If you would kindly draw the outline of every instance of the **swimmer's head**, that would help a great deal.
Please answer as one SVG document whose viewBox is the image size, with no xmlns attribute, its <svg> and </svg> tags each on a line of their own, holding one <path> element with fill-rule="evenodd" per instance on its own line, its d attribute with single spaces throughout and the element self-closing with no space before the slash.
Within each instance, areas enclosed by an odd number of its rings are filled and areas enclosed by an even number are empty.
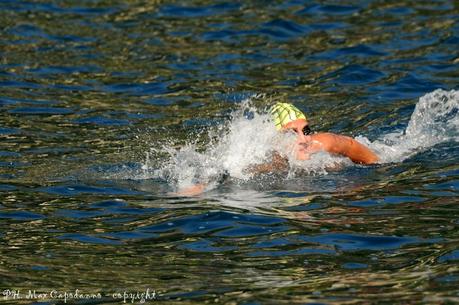
<svg viewBox="0 0 459 305">
<path fill-rule="evenodd" d="M 298 120 L 304 122 L 305 126 L 309 129 L 306 117 L 302 111 L 301 111 L 293 105 L 289 103 L 278 103 L 271 107 L 270 111 L 277 130 L 281 130 L 287 128 L 291 125 Z"/>
</svg>

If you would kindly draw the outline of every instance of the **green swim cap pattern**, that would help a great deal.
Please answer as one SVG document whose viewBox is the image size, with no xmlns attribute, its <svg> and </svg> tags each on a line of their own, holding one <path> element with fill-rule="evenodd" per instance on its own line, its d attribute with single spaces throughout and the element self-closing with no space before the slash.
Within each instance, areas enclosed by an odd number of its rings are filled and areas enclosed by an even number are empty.
<svg viewBox="0 0 459 305">
<path fill-rule="evenodd" d="M 291 122 L 298 119 L 306 119 L 306 117 L 302 111 L 301 111 L 293 105 L 289 103 L 278 103 L 272 106 L 270 111 L 275 124 L 277 130 L 280 130 L 282 127 Z"/>
</svg>

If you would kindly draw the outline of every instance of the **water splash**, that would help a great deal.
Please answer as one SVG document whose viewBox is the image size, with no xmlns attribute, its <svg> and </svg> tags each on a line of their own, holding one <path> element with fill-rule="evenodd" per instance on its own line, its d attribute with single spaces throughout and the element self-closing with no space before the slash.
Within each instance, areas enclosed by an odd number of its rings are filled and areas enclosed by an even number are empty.
<svg viewBox="0 0 459 305">
<path fill-rule="evenodd" d="M 225 125 L 209 132 L 209 138 L 214 139 L 202 151 L 194 142 L 177 149 L 172 146 L 165 146 L 159 149 L 162 153 L 166 152 L 169 156 L 168 160 L 159 168 L 155 168 L 152 172 L 152 161 L 147 160 L 143 166 L 144 173 L 143 177 L 151 176 L 163 179 L 175 186 L 179 190 L 200 183 L 206 184 L 208 189 L 214 188 L 223 177 L 229 176 L 237 181 L 249 181 L 255 178 L 253 173 L 248 169 L 252 166 L 269 162 L 272 158 L 272 152 L 276 151 L 289 160 L 290 169 L 283 178 L 292 178 L 299 175 L 326 175 L 330 168 L 339 168 L 352 165 L 351 161 L 343 157 L 333 156 L 325 152 L 312 155 L 310 160 L 302 161 L 294 159 L 293 146 L 296 138 L 294 134 L 277 132 L 266 110 L 260 110 L 253 106 L 250 98 L 241 103 L 239 108 L 234 111 L 230 119 Z M 362 135 L 355 138 L 372 149 L 380 156 L 381 163 L 400 162 L 421 151 L 445 141 L 458 140 L 459 136 L 459 92 L 454 90 L 450 91 L 437 90 L 420 98 L 417 104 L 407 127 L 404 131 L 383 135 L 373 143 Z"/>
<path fill-rule="evenodd" d="M 340 158 L 326 154 L 317 154 L 307 161 L 299 161 L 294 159 L 293 146 L 296 138 L 294 134 L 277 132 L 266 110 L 260 110 L 252 104 L 252 97 L 243 101 L 237 109 L 233 112 L 229 121 L 225 125 L 210 131 L 209 138 L 213 139 L 202 152 L 197 144 L 191 143 L 177 150 L 167 145 L 159 149 L 162 153 L 166 152 L 169 156 L 168 161 L 162 165 L 159 169 L 155 169 L 152 176 L 164 179 L 176 186 L 178 190 L 200 183 L 206 183 L 208 189 L 217 184 L 223 177 L 228 176 L 239 182 L 246 182 L 254 178 L 254 173 L 248 169 L 254 165 L 266 163 L 272 161 L 272 153 L 276 151 L 289 160 L 290 170 L 286 176 L 294 176 L 300 171 L 310 174 L 321 173 L 326 173 L 326 167 L 343 160 Z M 144 177 L 151 174 L 152 160 L 147 160 L 143 166 L 144 172 Z M 154 148 L 153 152 L 158 153 L 158 149 Z"/>
<path fill-rule="evenodd" d="M 356 139 L 372 148 L 381 157 L 381 163 L 400 162 L 426 149 L 447 141 L 459 141 L 459 91 L 454 90 L 448 91 L 438 89 L 421 97 L 416 105 L 406 129 L 403 131 L 383 135 L 377 140 L 372 143 L 362 136 Z"/>
</svg>

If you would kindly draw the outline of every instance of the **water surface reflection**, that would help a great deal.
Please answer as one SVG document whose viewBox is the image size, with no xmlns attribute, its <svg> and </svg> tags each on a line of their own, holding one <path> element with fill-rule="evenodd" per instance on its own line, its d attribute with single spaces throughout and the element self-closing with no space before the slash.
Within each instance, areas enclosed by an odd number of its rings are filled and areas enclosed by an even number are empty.
<svg viewBox="0 0 459 305">
<path fill-rule="evenodd" d="M 156 290 L 159 303 L 284 304 L 459 303 L 458 234 L 457 98 L 443 123 L 428 119 L 442 117 L 438 107 L 419 118 L 417 127 L 409 129 L 410 117 L 420 99 L 440 88 L 454 96 L 458 78 L 459 7 L 455 1 L 419 2 L 363 1 L 340 3 L 308 1 L 140 1 L 82 1 L 77 4 L 66 1 L 1 1 L 0 6 L 0 88 L 0 288 L 48 292 L 52 290 L 102 293 L 103 298 L 93 303 L 114 303 L 112 292 Z M 168 162 L 169 154 L 161 148 L 179 148 L 195 141 L 195 152 L 203 152 L 220 139 L 208 130 L 228 132 L 236 121 L 233 115 L 244 99 L 252 97 L 255 108 L 262 110 L 276 101 L 289 100 L 307 112 L 315 130 L 343 133 L 381 145 L 413 148 L 408 138 L 388 136 L 408 130 L 420 146 L 374 167 L 344 166 L 338 171 L 291 177 L 261 177 L 245 180 L 235 176 L 195 197 L 178 196 L 174 182 L 154 175 Z M 63 300 L 36 300 L 55 305 Z M 24 300 L 8 300 L 3 301 L 22 305 Z M 212 168 L 199 162 L 194 168 Z"/>
</svg>

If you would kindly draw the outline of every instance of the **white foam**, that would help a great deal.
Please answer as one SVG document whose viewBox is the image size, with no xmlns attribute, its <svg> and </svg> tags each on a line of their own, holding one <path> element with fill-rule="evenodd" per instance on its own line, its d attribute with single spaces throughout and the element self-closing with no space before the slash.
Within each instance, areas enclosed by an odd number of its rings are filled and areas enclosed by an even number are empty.
<svg viewBox="0 0 459 305">
<path fill-rule="evenodd" d="M 377 140 L 372 143 L 362 136 L 356 139 L 367 145 L 375 151 L 381 159 L 381 163 L 400 162 L 428 148 L 443 142 L 459 140 L 459 91 L 454 90 L 448 91 L 438 89 L 421 97 L 415 107 L 407 127 L 404 131 L 383 135 Z"/>
<path fill-rule="evenodd" d="M 240 107 L 233 113 L 231 120 L 227 123 L 225 128 L 221 128 L 211 131 L 209 138 L 218 140 L 210 142 L 202 152 L 195 144 L 189 144 L 175 150 L 172 145 L 153 149 L 155 153 L 166 153 L 170 156 L 159 169 L 151 171 L 152 161 L 147 158 L 143 166 L 143 177 L 158 177 L 173 183 L 179 190 L 198 183 L 204 183 L 208 185 L 208 189 L 212 187 L 224 173 L 241 181 L 248 181 L 253 178 L 253 173 L 247 170 L 250 166 L 269 162 L 273 151 L 277 151 L 289 159 L 290 167 L 289 177 L 299 172 L 311 174 L 326 174 L 326 167 L 334 167 L 336 163 L 343 162 L 343 158 L 334 157 L 326 153 L 317 154 L 307 161 L 297 161 L 293 156 L 293 145 L 296 136 L 277 132 L 267 112 L 260 112 L 255 107 L 251 106 L 251 100 L 247 99 L 241 103 Z"/>
<path fill-rule="evenodd" d="M 152 171 L 152 162 L 147 160 L 143 167 L 144 171 L 143 177 L 152 177 L 164 179 L 176 186 L 179 190 L 198 183 L 204 183 L 208 185 L 208 189 L 216 185 L 219 178 L 225 172 L 240 181 L 247 181 L 254 178 L 252 173 L 246 169 L 252 165 L 269 162 L 272 151 L 276 151 L 289 159 L 290 168 L 289 177 L 307 174 L 327 174 L 327 169 L 351 165 L 351 161 L 347 158 L 332 156 L 327 153 L 319 153 L 312 155 L 311 160 L 301 161 L 294 159 L 292 150 L 295 139 L 295 135 L 277 132 L 268 114 L 251 106 L 251 100 L 247 99 L 241 103 L 240 107 L 234 112 L 231 119 L 224 126 L 211 131 L 209 138 L 216 139 L 201 149 L 195 144 L 189 144 L 177 149 L 170 145 L 154 149 L 155 152 L 167 153 L 169 157 L 163 164 Z M 384 135 L 373 142 L 362 136 L 356 137 L 357 140 L 368 146 L 376 152 L 381 159 L 381 163 L 394 162 L 400 162 L 416 153 L 441 142 L 459 139 L 459 92 L 454 90 L 450 91 L 437 90 L 420 98 L 412 115 L 406 130 Z"/>
</svg>

